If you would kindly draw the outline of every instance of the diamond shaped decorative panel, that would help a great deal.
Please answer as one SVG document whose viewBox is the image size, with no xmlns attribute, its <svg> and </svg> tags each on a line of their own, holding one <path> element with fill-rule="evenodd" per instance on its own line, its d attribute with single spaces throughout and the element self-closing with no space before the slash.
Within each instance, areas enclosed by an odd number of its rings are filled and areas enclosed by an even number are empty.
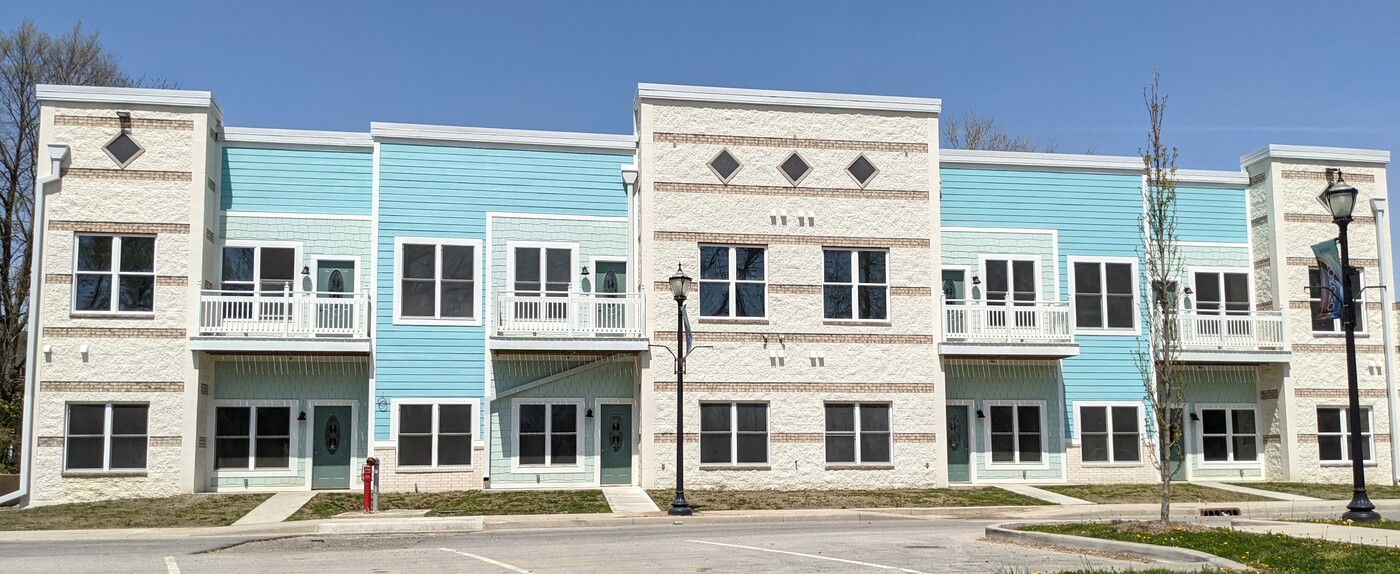
<svg viewBox="0 0 1400 574">
<path fill-rule="evenodd" d="M 793 185 L 797 185 L 810 171 L 811 167 L 798 153 L 794 152 L 779 166 L 780 170 Z"/>
<path fill-rule="evenodd" d="M 722 151 L 709 162 L 709 166 L 722 182 L 728 183 L 735 173 L 742 167 L 738 160 L 727 149 Z"/>
<path fill-rule="evenodd" d="M 138 142 L 123 130 L 109 142 L 103 148 L 114 161 L 121 167 L 125 167 L 133 161 L 143 153 L 144 149 Z"/>
<path fill-rule="evenodd" d="M 859 185 L 863 188 L 871 181 L 879 170 L 862 154 L 857 157 L 847 168 L 847 172 L 854 178 Z"/>
</svg>

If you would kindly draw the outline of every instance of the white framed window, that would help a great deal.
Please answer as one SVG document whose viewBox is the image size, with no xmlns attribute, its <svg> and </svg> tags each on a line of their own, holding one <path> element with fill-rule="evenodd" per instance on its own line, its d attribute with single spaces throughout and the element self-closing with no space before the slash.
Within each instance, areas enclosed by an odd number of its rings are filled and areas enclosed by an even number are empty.
<svg viewBox="0 0 1400 574">
<path fill-rule="evenodd" d="M 396 456 L 395 467 L 471 467 L 474 445 L 473 438 L 478 420 L 478 402 L 474 399 L 395 399 L 392 404 L 391 433 L 395 441 Z"/>
<path fill-rule="evenodd" d="M 237 402 L 215 402 L 214 407 L 213 426 L 214 444 L 213 469 L 224 471 L 287 471 L 291 469 L 292 454 L 291 448 L 295 441 L 294 435 L 296 410 L 291 401 Z"/>
<path fill-rule="evenodd" d="M 64 470 L 79 471 L 143 470 L 147 467 L 149 405 L 145 403 L 67 403 L 66 410 L 64 456 Z"/>
<path fill-rule="evenodd" d="M 1318 319 L 1317 317 L 1321 309 L 1320 271 L 1315 265 L 1308 269 L 1309 316 L 1312 322 L 1312 332 L 1317 333 L 1341 333 L 1345 330 L 1340 319 Z M 1353 300 L 1356 313 L 1355 322 L 1355 329 L 1357 333 L 1365 333 L 1365 324 L 1366 308 L 1364 299 L 1365 275 L 1365 269 L 1353 266 L 1348 276 L 1349 280 L 1348 286 Z"/>
<path fill-rule="evenodd" d="M 582 469 L 582 458 L 584 401 L 580 399 L 520 399 L 512 401 L 513 418 L 514 452 L 512 459 L 512 470 L 522 472 L 575 472 Z"/>
<path fill-rule="evenodd" d="M 1137 259 L 1117 257 L 1077 258 L 1072 257 L 1067 259 L 1070 269 L 1069 285 L 1074 309 L 1075 329 L 1086 334 L 1104 334 L 1138 335 L 1140 331 L 1140 314 L 1137 302 L 1138 292 Z"/>
<path fill-rule="evenodd" d="M 1324 463 L 1348 463 L 1352 462 L 1351 451 L 1351 441 L 1349 421 L 1349 408 L 1338 406 L 1319 406 L 1317 410 L 1317 436 L 1320 461 Z M 1371 422 L 1372 414 L 1371 406 L 1362 406 L 1360 422 L 1363 440 L 1361 445 L 1364 463 L 1373 463 L 1374 441 Z"/>
<path fill-rule="evenodd" d="M 395 237 L 395 269 L 393 287 L 393 323 L 404 325 L 455 325 L 476 326 L 482 324 L 481 297 L 481 286 L 478 280 L 482 240 L 467 238 L 431 238 Z"/>
<path fill-rule="evenodd" d="M 301 244 L 296 242 L 266 242 L 226 241 L 221 250 L 220 286 L 222 291 L 245 292 L 280 296 L 286 290 L 299 291 L 298 278 L 302 263 Z"/>
<path fill-rule="evenodd" d="M 700 313 L 702 317 L 739 318 L 765 318 L 767 305 L 766 270 L 766 248 L 759 246 L 736 246 L 700 245 L 699 276 Z"/>
<path fill-rule="evenodd" d="M 1079 441 L 1082 461 L 1088 463 L 1141 463 L 1141 448 L 1143 429 L 1142 405 L 1138 403 L 1076 403 L 1078 413 L 1076 418 L 1079 428 Z"/>
<path fill-rule="evenodd" d="M 155 236 L 77 234 L 75 238 L 76 243 L 73 280 L 73 312 L 78 313 L 115 313 L 148 314 L 153 312 L 155 278 Z"/>
<path fill-rule="evenodd" d="M 1045 405 L 1044 401 L 1016 401 L 1012 402 L 986 401 L 984 404 L 989 448 L 991 455 L 990 465 L 1015 466 L 1023 465 L 1040 466 L 1047 464 L 1045 453 L 1046 428 Z"/>
<path fill-rule="evenodd" d="M 768 416 L 769 403 L 740 402 L 736 403 L 700 403 L 701 429 L 700 437 L 701 463 L 707 465 L 726 465 L 767 464 L 769 449 Z"/>
<path fill-rule="evenodd" d="M 982 278 L 984 282 L 983 298 L 988 305 L 1024 305 L 1033 304 L 1039 299 L 1040 279 L 1040 258 L 1032 256 L 991 255 L 983 255 L 980 259 Z"/>
<path fill-rule="evenodd" d="M 941 269 L 941 291 L 946 304 L 967 304 L 971 298 L 971 284 L 969 278 L 971 272 L 969 268 L 957 266 L 946 266 Z"/>
<path fill-rule="evenodd" d="M 1234 270 L 1194 269 L 1192 275 L 1194 286 L 1194 309 L 1198 314 L 1209 315 L 1248 315 L 1252 312 L 1250 278 L 1248 270 Z"/>
<path fill-rule="evenodd" d="M 891 404 L 887 403 L 825 403 L 825 440 L 826 462 L 830 464 L 890 464 L 892 460 Z"/>
<path fill-rule="evenodd" d="M 1257 408 L 1253 405 L 1200 405 L 1198 409 L 1200 419 L 1199 424 L 1199 433 L 1202 459 L 1205 464 L 1254 463 L 1259 462 L 1259 443 L 1257 419 Z"/>
<path fill-rule="evenodd" d="M 824 318 L 839 320 L 846 319 L 884 321 L 889 320 L 889 309 L 888 250 L 868 250 L 834 249 L 824 249 L 823 291 L 824 299 Z"/>
</svg>

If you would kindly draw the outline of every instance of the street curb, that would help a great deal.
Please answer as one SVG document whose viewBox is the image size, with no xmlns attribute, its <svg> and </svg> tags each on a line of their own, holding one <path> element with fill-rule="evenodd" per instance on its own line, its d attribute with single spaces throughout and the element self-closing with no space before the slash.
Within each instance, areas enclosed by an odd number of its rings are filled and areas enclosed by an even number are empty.
<svg viewBox="0 0 1400 574">
<path fill-rule="evenodd" d="M 986 538 L 1015 542 L 1029 542 L 1092 551 L 1126 554 L 1160 561 L 1206 565 L 1222 569 L 1248 571 L 1253 570 L 1249 566 L 1211 554 L 1189 549 L 1050 533 L 1016 530 L 1018 526 L 1043 523 L 1007 522 L 986 526 L 985 531 Z"/>
<path fill-rule="evenodd" d="M 484 521 L 482 517 L 463 517 L 459 518 L 410 519 L 404 520 L 386 520 L 364 519 L 337 521 L 328 521 L 317 524 L 315 534 L 365 534 L 471 532 L 484 530 Z"/>
<path fill-rule="evenodd" d="M 917 520 L 918 516 L 862 510 L 821 510 L 808 512 L 774 512 L 762 514 L 736 514 L 702 513 L 687 517 L 649 514 L 641 515 L 598 514 L 585 515 L 491 516 L 484 517 L 484 529 L 490 531 L 505 530 L 568 528 L 590 528 L 627 526 L 744 523 L 839 522 L 866 522 L 882 520 Z"/>
<path fill-rule="evenodd" d="M 1301 522 L 1280 521 L 1259 519 L 1241 518 L 1231 519 L 1230 526 L 1286 526 L 1302 524 L 1310 524 L 1305 522 Z"/>
</svg>

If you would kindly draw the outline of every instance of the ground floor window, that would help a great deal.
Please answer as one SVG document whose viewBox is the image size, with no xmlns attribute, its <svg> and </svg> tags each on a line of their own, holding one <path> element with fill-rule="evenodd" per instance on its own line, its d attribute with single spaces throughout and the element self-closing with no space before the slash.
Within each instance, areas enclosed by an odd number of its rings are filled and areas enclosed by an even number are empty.
<svg viewBox="0 0 1400 574">
<path fill-rule="evenodd" d="M 292 412 L 291 406 L 252 405 L 248 406 L 216 406 L 215 411 L 215 469 L 239 470 L 290 469 L 290 456 Z"/>
<path fill-rule="evenodd" d="M 891 436 L 890 405 L 882 403 L 827 403 L 825 407 L 825 437 L 826 459 L 827 463 L 891 463 Z"/>
<path fill-rule="evenodd" d="M 422 402 L 418 403 L 401 403 L 397 405 L 397 456 L 396 465 L 409 467 L 468 466 L 472 461 L 473 403 Z"/>
<path fill-rule="evenodd" d="M 1258 460 L 1258 443 L 1256 419 L 1256 412 L 1253 406 L 1247 407 L 1214 407 L 1200 409 L 1201 443 L 1203 458 L 1206 462 L 1252 462 Z"/>
<path fill-rule="evenodd" d="M 67 405 L 64 456 L 66 470 L 137 470 L 146 468 L 148 443 L 148 404 L 117 403 L 97 404 L 71 403 Z"/>
<path fill-rule="evenodd" d="M 557 467 L 573 467 L 579 465 L 580 453 L 581 406 L 579 402 L 556 403 L 516 403 L 516 457 L 518 466 Z"/>
<path fill-rule="evenodd" d="M 1129 405 L 1119 406 L 1113 405 L 1097 406 L 1084 405 L 1079 407 L 1079 416 L 1081 456 L 1083 462 L 1103 462 L 1107 463 L 1128 462 L 1140 462 L 1140 424 L 1141 418 L 1139 405 Z"/>
<path fill-rule="evenodd" d="M 1043 406 L 1039 404 L 994 404 L 989 406 L 987 415 L 989 419 L 992 462 L 1009 464 L 1028 463 L 1039 463 L 1043 461 L 1044 442 L 1043 423 Z"/>
<path fill-rule="evenodd" d="M 766 464 L 768 460 L 768 403 L 701 403 L 701 426 L 700 443 L 702 464 Z"/>
<path fill-rule="evenodd" d="M 1324 462 L 1351 462 L 1351 442 L 1349 420 L 1349 409 L 1345 407 L 1318 407 L 1317 412 L 1319 459 Z M 1362 406 L 1360 419 L 1362 435 L 1361 448 L 1364 462 L 1371 462 L 1373 442 L 1371 423 L 1371 408 Z"/>
</svg>

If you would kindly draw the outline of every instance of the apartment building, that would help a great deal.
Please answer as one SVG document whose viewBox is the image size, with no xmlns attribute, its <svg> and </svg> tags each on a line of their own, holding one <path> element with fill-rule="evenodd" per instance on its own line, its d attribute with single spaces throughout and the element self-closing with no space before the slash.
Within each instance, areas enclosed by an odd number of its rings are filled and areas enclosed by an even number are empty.
<svg viewBox="0 0 1400 574">
<path fill-rule="evenodd" d="M 667 280 L 679 271 L 695 279 L 685 306 L 696 347 L 686 364 L 683 444 L 688 482 L 698 488 L 881 488 L 993 483 L 1152 482 L 1157 433 L 1149 421 L 1137 355 L 1147 343 L 1140 158 L 939 149 L 937 99 L 641 84 L 632 107 L 635 133 L 615 135 L 376 123 L 359 133 L 230 127 L 210 92 L 41 86 L 43 222 L 22 493 L 34 502 L 182 493 L 359 488 L 359 467 L 373 456 L 385 490 L 558 488 L 620 484 L 669 487 L 675 472 L 677 307 Z M 1336 234 L 1316 200 L 1327 168 L 1340 168 L 1362 194 L 1350 242 L 1358 287 L 1387 283 L 1386 151 L 1272 145 L 1242 158 L 1240 171 L 1177 171 L 1181 270 L 1175 283 L 1190 382 L 1185 403 L 1173 413 L 1188 440 L 1173 456 L 1180 480 L 1344 480 L 1348 474 L 1343 347 L 1336 322 L 1312 320 L 1316 271 L 1308 246 Z M 1358 348 L 1371 481 L 1392 480 L 1393 343 L 1385 344 L 1389 291 L 1365 288 Z"/>
</svg>

